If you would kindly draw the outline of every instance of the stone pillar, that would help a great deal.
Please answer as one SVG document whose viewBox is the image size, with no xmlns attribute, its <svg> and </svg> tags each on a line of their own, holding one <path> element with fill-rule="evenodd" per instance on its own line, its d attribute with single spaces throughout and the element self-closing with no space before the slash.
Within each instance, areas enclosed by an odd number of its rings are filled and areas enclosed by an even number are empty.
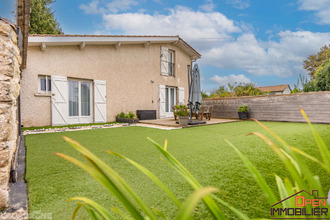
<svg viewBox="0 0 330 220">
<path fill-rule="evenodd" d="M 20 67 L 21 61 L 20 52 L 18 47 L 17 36 L 15 28 L 9 24 L 1 20 L 0 21 L 0 209 L 6 206 L 9 198 L 8 187 L 12 158 L 16 148 L 18 136 L 17 107 L 17 99 L 20 89 L 19 80 L 20 82 Z"/>
</svg>

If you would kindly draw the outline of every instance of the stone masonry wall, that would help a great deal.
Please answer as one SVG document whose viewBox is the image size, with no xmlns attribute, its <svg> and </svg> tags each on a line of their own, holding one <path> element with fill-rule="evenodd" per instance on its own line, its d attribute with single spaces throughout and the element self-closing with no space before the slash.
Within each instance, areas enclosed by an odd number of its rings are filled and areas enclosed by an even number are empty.
<svg viewBox="0 0 330 220">
<path fill-rule="evenodd" d="M 7 206 L 8 198 L 8 185 L 12 159 L 16 148 L 18 135 L 17 108 L 17 99 L 20 89 L 19 80 L 20 82 L 20 69 L 21 59 L 17 41 L 17 35 L 14 27 L 0 19 L 0 209 Z"/>
</svg>

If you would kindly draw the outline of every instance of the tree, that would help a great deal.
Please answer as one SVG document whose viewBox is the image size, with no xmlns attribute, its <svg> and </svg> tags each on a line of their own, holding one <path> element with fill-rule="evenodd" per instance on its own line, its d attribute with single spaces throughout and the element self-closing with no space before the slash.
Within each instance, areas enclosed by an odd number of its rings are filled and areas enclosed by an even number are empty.
<svg viewBox="0 0 330 220">
<path fill-rule="evenodd" d="M 235 97 L 244 96 L 250 96 L 261 95 L 265 94 L 255 87 L 255 84 L 251 83 L 235 83 L 233 84 L 228 84 L 228 87 L 222 86 L 221 85 L 218 89 L 214 90 L 211 91 L 210 96 L 211 98 L 220 97 L 228 97 L 237 96 Z"/>
<path fill-rule="evenodd" d="M 315 91 L 330 91 L 330 59 L 326 60 L 328 61 L 323 62 L 323 63 L 315 72 L 315 78 L 314 83 Z"/>
<path fill-rule="evenodd" d="M 210 96 L 211 98 L 220 97 L 225 97 L 232 96 L 232 94 L 228 91 L 227 90 L 225 86 L 221 86 L 217 89 L 215 89 L 210 92 Z"/>
<path fill-rule="evenodd" d="M 308 56 L 309 57 L 305 60 L 304 61 L 304 69 L 307 70 L 309 75 L 313 78 L 315 78 L 315 72 L 323 62 L 330 58 L 330 43 L 328 46 L 326 45 L 321 48 L 319 52 L 315 55 L 315 54 Z"/>
<path fill-rule="evenodd" d="M 238 84 L 237 83 L 233 84 L 228 84 L 228 86 L 232 93 L 236 94 L 234 95 L 239 97 L 242 96 L 250 96 L 263 95 L 264 93 L 260 90 L 256 88 L 255 84 L 251 83 L 242 83 Z"/>
<path fill-rule="evenodd" d="M 309 92 L 315 91 L 314 84 L 314 80 L 308 78 L 300 74 L 297 80 L 297 84 L 294 84 L 294 89 L 290 92 L 292 93 Z"/>
<path fill-rule="evenodd" d="M 202 98 L 206 99 L 210 97 L 209 96 L 205 91 L 201 91 Z"/>
<path fill-rule="evenodd" d="M 55 0 L 31 0 L 31 7 L 30 24 L 30 28 L 29 33 L 32 34 L 63 34 L 63 32 L 59 24 L 54 16 L 54 12 L 52 12 L 51 8 L 49 5 L 55 2 Z"/>
</svg>

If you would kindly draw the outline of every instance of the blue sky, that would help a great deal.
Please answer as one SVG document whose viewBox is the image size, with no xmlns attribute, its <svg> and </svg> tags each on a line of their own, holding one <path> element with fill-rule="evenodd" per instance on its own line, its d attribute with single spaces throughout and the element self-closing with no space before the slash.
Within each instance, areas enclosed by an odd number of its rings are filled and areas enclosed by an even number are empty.
<svg viewBox="0 0 330 220">
<path fill-rule="evenodd" d="M 298 74 L 306 74 L 303 68 L 303 60 L 309 55 L 317 52 L 324 44 L 330 44 L 330 0 L 203 0 L 199 1 L 185 0 L 72 0 L 57 0 L 51 7 L 56 11 L 55 15 L 66 34 L 110 34 L 155 35 L 179 35 L 192 46 L 202 54 L 202 58 L 196 62 L 200 65 L 202 80 L 202 89 L 208 91 L 228 83 L 239 82 L 252 82 L 260 86 L 287 84 L 293 85 L 297 80 Z"/>
</svg>

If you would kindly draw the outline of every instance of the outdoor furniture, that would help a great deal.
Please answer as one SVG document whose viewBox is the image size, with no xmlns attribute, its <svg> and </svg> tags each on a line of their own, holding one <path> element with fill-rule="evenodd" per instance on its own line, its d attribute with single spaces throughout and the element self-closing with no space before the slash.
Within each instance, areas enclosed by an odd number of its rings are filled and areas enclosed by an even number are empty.
<svg viewBox="0 0 330 220">
<path fill-rule="evenodd" d="M 156 112 L 156 110 L 137 110 L 136 113 L 139 120 L 153 120 L 157 119 Z"/>
<path fill-rule="evenodd" d="M 209 106 L 203 105 L 202 107 L 201 105 L 201 110 L 197 116 L 196 119 L 204 120 L 203 119 L 204 117 L 208 120 L 212 119 L 211 118 L 211 117 L 213 110 L 213 106 Z"/>
<path fill-rule="evenodd" d="M 213 106 L 202 106 L 204 107 L 203 110 L 203 114 L 202 119 L 204 115 L 206 119 L 210 120 L 211 118 L 211 117 L 213 110 Z"/>
</svg>

